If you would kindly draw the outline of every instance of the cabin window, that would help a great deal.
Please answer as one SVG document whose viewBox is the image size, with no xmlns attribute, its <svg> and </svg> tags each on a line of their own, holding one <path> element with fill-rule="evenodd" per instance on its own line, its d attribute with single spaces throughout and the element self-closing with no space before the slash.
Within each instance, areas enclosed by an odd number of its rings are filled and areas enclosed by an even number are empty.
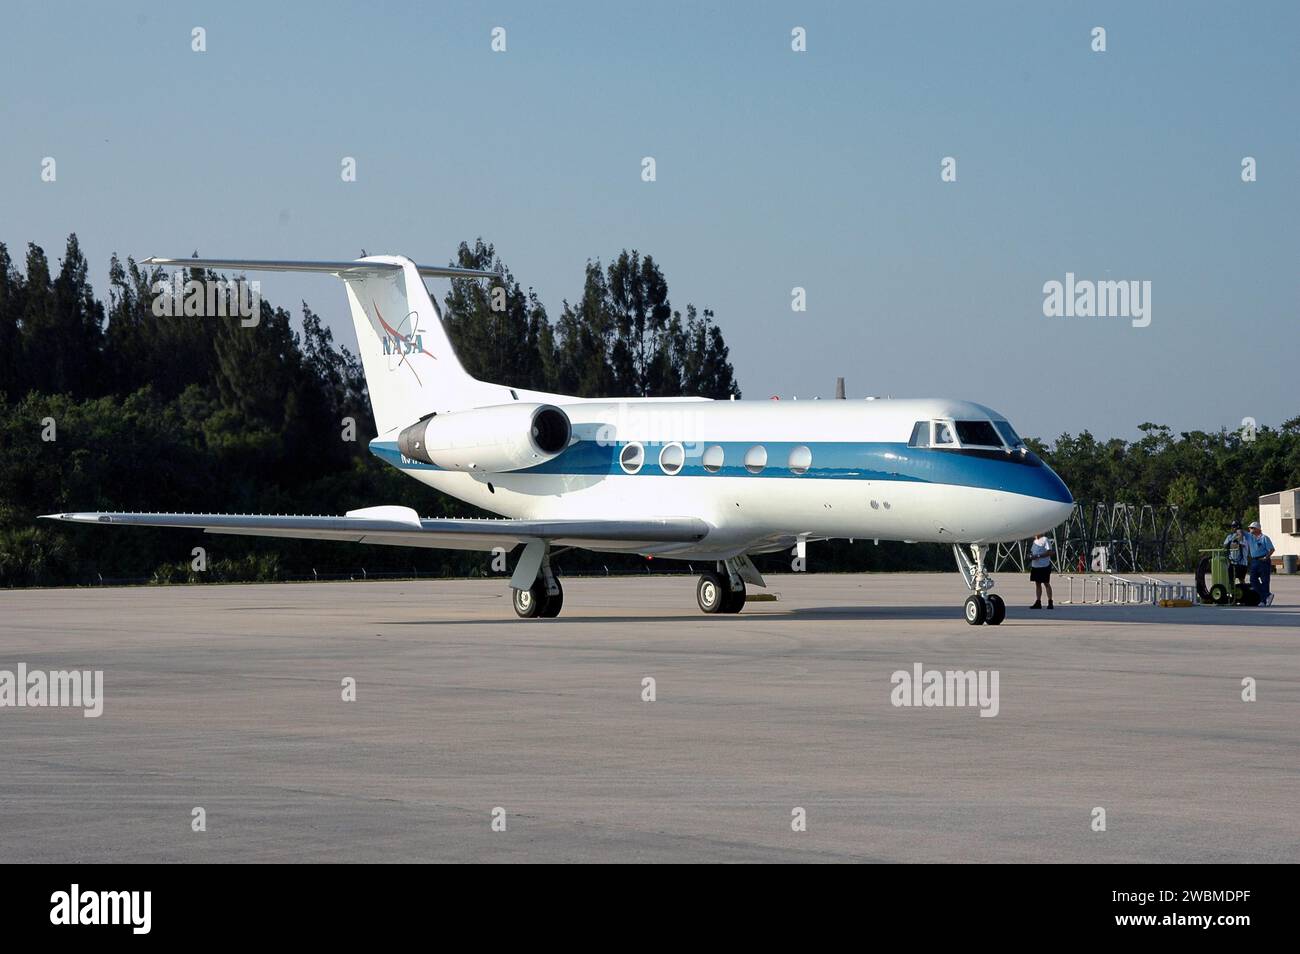
<svg viewBox="0 0 1300 954">
<path fill-rule="evenodd" d="M 801 445 L 793 449 L 790 453 L 788 463 L 789 470 L 796 475 L 803 475 L 810 469 L 812 461 L 812 453 L 809 447 Z"/>
<path fill-rule="evenodd" d="M 991 422 L 986 420 L 977 421 L 959 421 L 955 424 L 958 438 L 964 447 L 986 447 L 1002 449 L 1002 442 L 996 430 Z"/>
<path fill-rule="evenodd" d="M 625 445 L 620 454 L 620 464 L 625 473 L 633 475 L 639 472 L 644 462 L 644 450 L 641 444 L 636 442 Z"/>
<path fill-rule="evenodd" d="M 755 445 L 748 450 L 744 459 L 744 465 L 747 471 L 752 474 L 759 474 L 765 469 L 767 462 L 768 456 L 766 448 L 761 445 Z"/>
<path fill-rule="evenodd" d="M 662 448 L 659 457 L 659 465 L 663 473 L 671 476 L 680 472 L 684 464 L 684 449 L 680 443 L 670 443 Z"/>
<path fill-rule="evenodd" d="M 718 445 L 713 445 L 706 448 L 702 456 L 702 465 L 705 471 L 709 473 L 717 473 L 722 469 L 724 462 L 724 452 L 722 447 Z"/>
</svg>

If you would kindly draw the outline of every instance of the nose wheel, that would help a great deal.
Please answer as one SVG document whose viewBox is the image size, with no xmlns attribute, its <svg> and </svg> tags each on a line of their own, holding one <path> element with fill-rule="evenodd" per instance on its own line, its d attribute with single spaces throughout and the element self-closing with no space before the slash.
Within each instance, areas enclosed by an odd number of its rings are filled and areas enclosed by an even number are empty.
<svg viewBox="0 0 1300 954">
<path fill-rule="evenodd" d="M 1006 618 L 1006 606 L 1002 597 L 996 593 L 985 596 L 978 594 L 972 594 L 965 599 L 964 612 L 966 620 L 970 625 L 986 624 L 991 625 L 999 625 Z"/>
<path fill-rule="evenodd" d="M 984 568 L 984 561 L 987 551 L 987 546 L 971 544 L 969 557 L 960 544 L 953 547 L 958 567 L 969 589 L 974 591 L 966 599 L 964 605 L 964 616 L 969 625 L 1000 625 L 1006 617 L 1006 603 L 1000 595 L 988 592 L 994 586 L 994 581 Z"/>
</svg>

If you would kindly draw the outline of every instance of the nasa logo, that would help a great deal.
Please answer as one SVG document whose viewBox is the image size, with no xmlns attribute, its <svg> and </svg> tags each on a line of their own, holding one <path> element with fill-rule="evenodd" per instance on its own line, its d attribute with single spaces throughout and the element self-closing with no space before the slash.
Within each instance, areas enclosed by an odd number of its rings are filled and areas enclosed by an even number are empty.
<svg viewBox="0 0 1300 954">
<path fill-rule="evenodd" d="M 399 366 L 404 365 L 410 370 L 418 383 L 422 383 L 419 375 L 408 359 L 409 356 L 418 354 L 437 360 L 435 356 L 424 350 L 422 334 L 418 326 L 419 316 L 416 311 L 411 311 L 394 327 L 385 320 L 377 304 L 372 301 L 379 328 L 383 355 L 397 360 L 389 362 L 389 370 L 393 371 Z M 409 327 L 409 332 L 404 333 L 403 329 Z"/>
<path fill-rule="evenodd" d="M 419 334 L 409 337 L 398 335 L 384 335 L 383 340 L 383 354 L 388 355 L 408 355 L 414 353 L 424 353 L 422 338 Z"/>
</svg>

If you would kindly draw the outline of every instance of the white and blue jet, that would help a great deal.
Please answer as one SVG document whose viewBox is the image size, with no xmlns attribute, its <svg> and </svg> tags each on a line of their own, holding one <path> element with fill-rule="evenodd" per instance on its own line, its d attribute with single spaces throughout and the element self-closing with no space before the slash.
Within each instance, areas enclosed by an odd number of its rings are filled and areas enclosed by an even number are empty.
<svg viewBox="0 0 1300 954">
<path fill-rule="evenodd" d="M 705 613 L 739 613 L 749 585 L 766 585 L 749 556 L 790 550 L 802 560 L 806 542 L 845 538 L 951 543 L 969 590 L 964 612 L 969 623 L 1001 623 L 1007 610 L 984 566 L 988 545 L 1025 538 L 1063 523 L 1072 510 L 1072 496 L 1060 478 L 1027 447 L 1004 416 L 980 404 L 946 399 L 835 401 L 718 401 L 700 398 L 591 399 L 519 389 L 477 380 L 463 370 L 423 278 L 497 279 L 493 272 L 417 265 L 406 257 L 378 255 L 349 262 L 293 262 L 210 259 L 150 259 L 144 264 L 222 270 L 306 271 L 333 274 L 345 282 L 378 435 L 369 446 L 379 458 L 429 486 L 501 517 L 431 520 L 401 506 L 375 506 L 336 516 L 308 516 L 86 512 L 49 515 L 50 519 L 97 524 L 195 528 L 206 532 L 486 551 L 523 547 L 510 580 L 515 611 L 521 617 L 555 617 L 563 604 L 563 589 L 550 564 L 554 548 L 569 547 L 713 563 L 697 583 L 697 603 Z"/>
</svg>

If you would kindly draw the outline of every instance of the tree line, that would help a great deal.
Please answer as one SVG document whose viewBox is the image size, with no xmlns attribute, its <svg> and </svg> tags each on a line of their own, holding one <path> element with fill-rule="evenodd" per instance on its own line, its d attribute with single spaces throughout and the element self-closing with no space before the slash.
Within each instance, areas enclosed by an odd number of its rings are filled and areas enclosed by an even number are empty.
<svg viewBox="0 0 1300 954">
<path fill-rule="evenodd" d="M 263 299 L 258 325 L 247 327 L 237 318 L 158 317 L 153 306 L 164 272 L 112 256 L 107 301 L 96 296 L 88 279 L 88 265 L 74 233 L 56 270 L 40 247 L 29 243 L 21 268 L 0 243 L 0 585 L 53 585 L 120 579 L 275 579 L 367 571 L 422 576 L 483 574 L 490 561 L 484 554 L 255 538 L 145 529 L 120 532 L 37 524 L 37 514 L 70 510 L 120 510 L 333 513 L 380 503 L 407 505 L 428 516 L 473 516 L 473 508 L 412 481 L 367 453 L 374 434 L 360 362 L 303 301 L 299 332 L 286 309 Z M 587 396 L 664 396 L 692 394 L 721 399 L 740 395 L 724 337 L 709 308 L 673 308 L 666 278 L 652 256 L 634 250 L 586 263 L 580 294 L 552 320 L 533 289 L 518 282 L 491 243 L 461 243 L 451 264 L 497 272 L 504 301 L 482 281 L 454 280 L 442 303 L 446 327 L 467 370 L 478 377 L 517 387 Z M 1176 505 L 1194 547 L 1218 545 L 1230 518 L 1252 519 L 1261 493 L 1300 485 L 1300 416 L 1274 429 L 1181 433 L 1148 422 L 1137 442 L 1066 434 L 1051 442 L 1029 441 L 1082 500 Z M 840 541 L 811 547 L 808 564 L 812 570 L 953 569 L 951 553 L 937 545 Z M 562 558 L 561 571 L 643 570 L 640 559 L 571 552 Z M 190 552 L 204 546 L 210 562 L 201 574 L 193 568 Z M 768 569 L 788 569 L 790 557 L 774 555 L 759 562 Z"/>
</svg>

